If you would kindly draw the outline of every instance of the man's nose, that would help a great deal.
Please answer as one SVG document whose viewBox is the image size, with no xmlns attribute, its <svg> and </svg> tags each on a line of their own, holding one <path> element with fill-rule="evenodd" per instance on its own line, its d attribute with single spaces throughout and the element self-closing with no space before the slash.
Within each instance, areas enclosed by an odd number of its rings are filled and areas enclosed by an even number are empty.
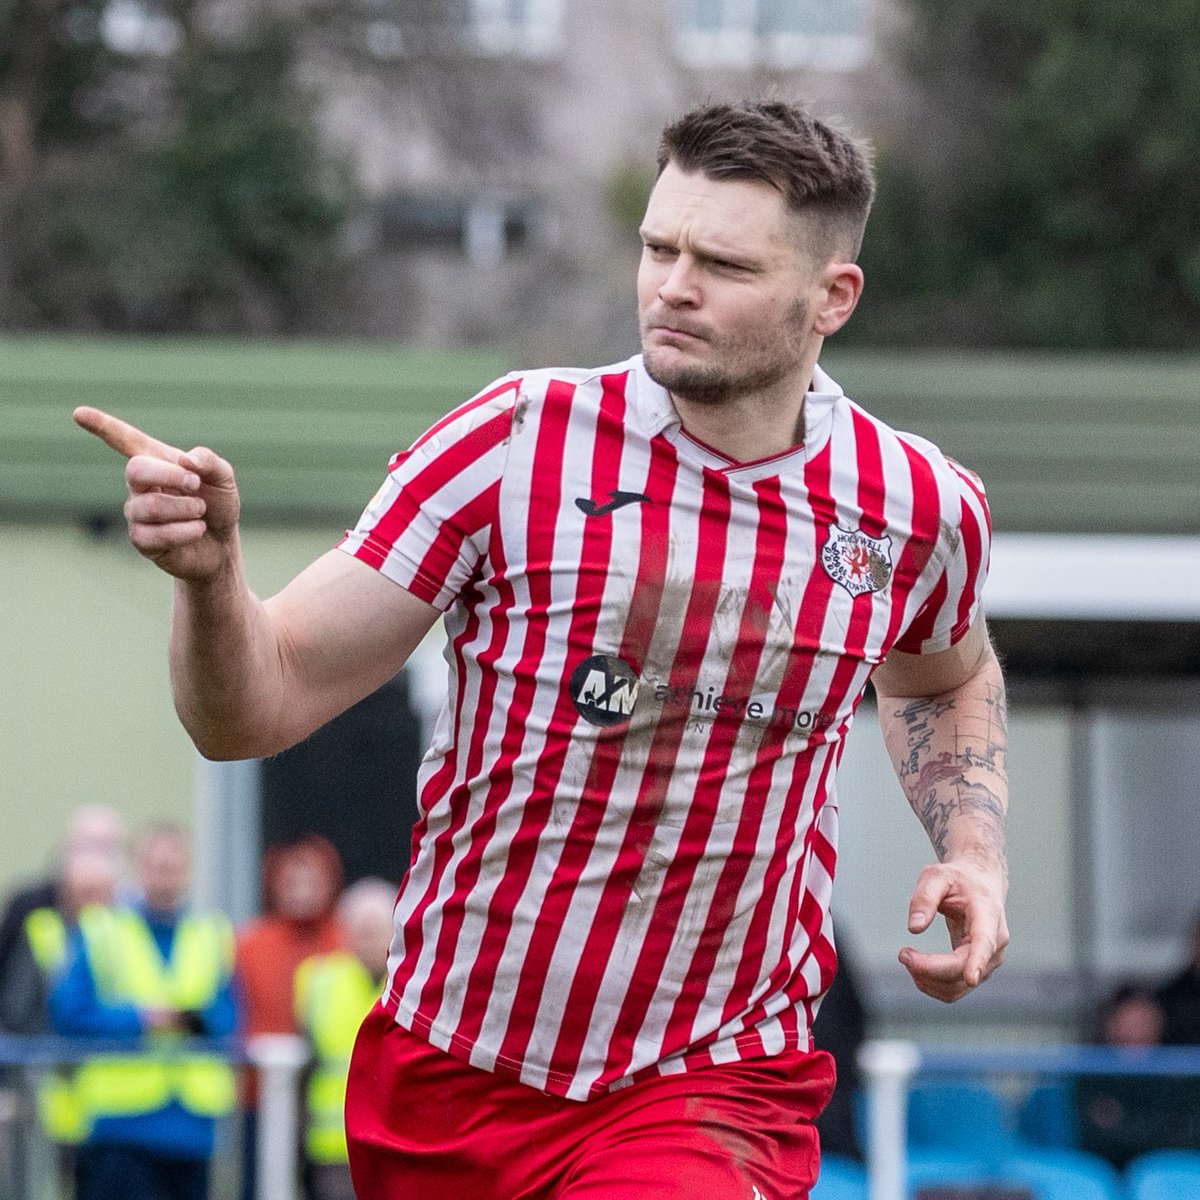
<svg viewBox="0 0 1200 1200">
<path fill-rule="evenodd" d="M 674 306 L 698 303 L 700 298 L 699 280 L 694 262 L 681 254 L 671 265 L 658 290 L 659 296 L 664 303 Z"/>
</svg>

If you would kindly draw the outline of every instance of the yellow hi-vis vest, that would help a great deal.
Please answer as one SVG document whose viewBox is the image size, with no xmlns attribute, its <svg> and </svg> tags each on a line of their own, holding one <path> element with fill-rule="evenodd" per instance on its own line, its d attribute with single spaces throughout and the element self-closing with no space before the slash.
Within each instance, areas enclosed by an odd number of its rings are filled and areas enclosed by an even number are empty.
<svg viewBox="0 0 1200 1200">
<path fill-rule="evenodd" d="M 47 1136 L 53 1141 L 64 1144 L 78 1144 L 87 1136 L 89 1125 L 75 1086 L 73 1072 L 66 1067 L 44 1073 L 37 1082 L 36 1107 L 40 1123 Z M 49 982 L 65 966 L 68 938 L 67 927 L 60 912 L 55 908 L 43 907 L 29 912 L 24 923 L 24 929 L 35 963 Z"/>
<path fill-rule="evenodd" d="M 344 1117 L 347 1075 L 350 1056 L 360 1024 L 382 993 L 383 982 L 372 978 L 355 955 L 342 951 L 309 957 L 300 964 L 295 977 L 295 1004 L 298 1024 L 312 1042 L 316 1064 L 308 1080 L 306 1099 L 308 1121 L 304 1145 L 310 1161 L 321 1165 L 348 1161 Z"/>
<path fill-rule="evenodd" d="M 233 934 L 228 921 L 221 917 L 185 915 L 176 928 L 169 962 L 164 962 L 154 937 L 141 915 L 129 908 L 96 908 L 82 913 L 80 926 L 99 999 L 111 1003 L 128 1003 L 140 1008 L 203 1009 L 212 1002 L 233 969 Z M 157 1053 L 99 1056 L 80 1065 L 75 1083 L 83 1109 L 89 1117 L 130 1116 L 152 1112 L 175 1100 L 195 1115 L 216 1117 L 232 1111 L 236 1098 L 234 1073 L 219 1056 L 169 1053 L 171 1042 L 180 1040 L 176 1034 L 155 1035 L 151 1042 Z"/>
</svg>

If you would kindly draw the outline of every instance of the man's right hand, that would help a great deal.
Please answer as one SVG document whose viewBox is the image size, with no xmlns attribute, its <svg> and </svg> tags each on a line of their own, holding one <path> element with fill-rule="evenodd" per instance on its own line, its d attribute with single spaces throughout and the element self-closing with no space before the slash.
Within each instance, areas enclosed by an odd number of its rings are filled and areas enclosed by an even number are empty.
<svg viewBox="0 0 1200 1200">
<path fill-rule="evenodd" d="M 144 1033 L 177 1033 L 186 1031 L 186 1027 L 181 1014 L 178 1010 L 166 1007 L 152 1007 L 140 1009 L 139 1014 Z"/>
<path fill-rule="evenodd" d="M 129 494 L 125 509 L 131 543 L 156 565 L 185 583 L 174 589 L 170 635 L 170 667 L 176 710 L 201 754 L 219 760 L 266 757 L 290 747 L 395 676 L 440 614 L 439 610 L 341 549 L 330 549 L 270 600 L 259 601 L 243 578 L 238 533 L 239 501 L 232 468 L 208 448 L 182 452 L 95 408 L 80 408 L 74 420 L 125 458 Z"/>
<path fill-rule="evenodd" d="M 236 554 L 236 538 L 240 503 L 232 466 L 209 449 L 200 447 L 185 452 L 155 439 L 134 426 L 100 410 L 86 406 L 75 409 L 74 421 L 128 460 L 125 472 L 128 496 L 124 509 L 131 543 L 143 555 L 172 576 L 201 583 L 217 576 Z"/>
</svg>

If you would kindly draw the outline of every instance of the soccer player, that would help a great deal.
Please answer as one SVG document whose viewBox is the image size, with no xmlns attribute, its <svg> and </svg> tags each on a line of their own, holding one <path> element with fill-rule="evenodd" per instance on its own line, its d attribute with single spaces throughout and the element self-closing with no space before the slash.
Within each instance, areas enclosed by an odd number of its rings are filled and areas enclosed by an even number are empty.
<svg viewBox="0 0 1200 1200">
<path fill-rule="evenodd" d="M 269 601 L 247 590 L 238 547 L 238 494 L 231 466 L 206 447 L 184 453 L 92 408 L 75 418 L 127 458 L 127 516 L 133 545 L 176 579 L 170 657 L 178 712 L 202 753 L 219 759 L 269 755 L 289 746 L 393 676 L 440 615 L 448 632 L 449 698 L 421 769 L 417 845 L 399 894 L 386 991 L 359 1033 L 346 1102 L 352 1173 L 360 1196 L 460 1200 L 704 1197 L 741 1200 L 806 1197 L 818 1169 L 813 1121 L 834 1086 L 829 1056 L 811 1050 L 809 1028 L 836 964 L 828 910 L 837 840 L 836 764 L 869 679 L 901 783 L 937 854 L 912 891 L 908 927 L 919 934 L 942 914 L 951 948 L 899 952 L 918 989 L 951 1002 L 998 967 L 1007 945 L 1003 680 L 979 608 L 990 535 L 981 484 L 924 440 L 892 430 L 853 403 L 816 363 L 824 339 L 849 320 L 864 282 L 855 260 L 875 187 L 866 157 L 852 141 L 799 108 L 775 101 L 701 107 L 666 128 L 644 221 L 637 293 L 643 354 L 607 368 L 516 372 L 482 391 L 399 454 L 355 530 Z"/>
</svg>

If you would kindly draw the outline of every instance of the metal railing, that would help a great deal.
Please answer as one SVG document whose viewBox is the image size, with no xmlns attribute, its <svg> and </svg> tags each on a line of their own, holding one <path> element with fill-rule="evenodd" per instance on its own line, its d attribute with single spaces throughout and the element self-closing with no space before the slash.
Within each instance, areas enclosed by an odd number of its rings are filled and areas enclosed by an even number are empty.
<svg viewBox="0 0 1200 1200">
<path fill-rule="evenodd" d="M 257 1200 L 295 1200 L 297 1193 L 297 1152 L 302 1114 L 298 1075 L 310 1061 L 311 1049 L 304 1039 L 291 1035 L 260 1035 L 243 1041 L 235 1039 L 180 1039 L 152 1046 L 156 1059 L 200 1052 L 220 1055 L 232 1066 L 254 1065 L 260 1072 L 258 1108 L 257 1167 Z M 62 1066 L 69 1066 L 102 1054 L 142 1054 L 148 1052 L 145 1039 L 79 1039 L 54 1036 L 0 1034 L 0 1067 L 16 1068 L 31 1094 L 40 1073 Z M 34 1194 L 35 1183 L 13 1180 L 14 1194 L 22 1200 Z M 15 1112 L 0 1115 L 15 1124 Z"/>
</svg>

